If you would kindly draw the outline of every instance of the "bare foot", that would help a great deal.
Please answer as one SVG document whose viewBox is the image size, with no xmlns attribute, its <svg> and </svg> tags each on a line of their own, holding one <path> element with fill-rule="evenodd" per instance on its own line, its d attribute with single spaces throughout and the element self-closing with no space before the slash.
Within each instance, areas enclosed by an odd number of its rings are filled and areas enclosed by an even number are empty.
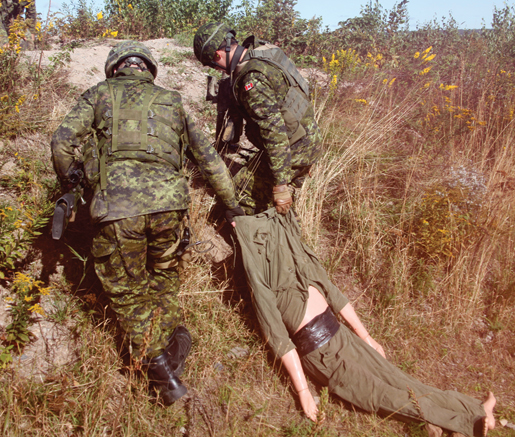
<svg viewBox="0 0 515 437">
<path fill-rule="evenodd" d="M 428 437 L 441 437 L 443 433 L 443 430 L 439 427 L 429 423 L 426 423 L 425 426 L 426 430 L 428 434 Z"/>
<path fill-rule="evenodd" d="M 487 435 L 488 431 L 494 429 L 495 425 L 495 419 L 493 414 L 493 410 L 496 404 L 496 399 L 491 391 L 488 396 L 482 405 L 483 405 L 486 415 L 484 419 L 483 436 Z"/>
</svg>

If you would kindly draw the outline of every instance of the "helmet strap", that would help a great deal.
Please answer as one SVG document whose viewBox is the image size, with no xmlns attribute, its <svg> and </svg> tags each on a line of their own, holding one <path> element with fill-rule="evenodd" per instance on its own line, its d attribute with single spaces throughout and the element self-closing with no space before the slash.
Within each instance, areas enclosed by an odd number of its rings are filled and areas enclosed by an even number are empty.
<svg viewBox="0 0 515 437">
<path fill-rule="evenodd" d="M 225 49 L 226 57 L 226 71 L 229 76 L 231 74 L 230 67 L 230 60 L 231 42 L 234 35 L 232 32 L 228 32 L 225 37 L 226 41 Z"/>
<path fill-rule="evenodd" d="M 232 77 L 232 74 L 236 69 L 242 55 L 245 50 L 245 48 L 239 45 L 238 45 L 234 52 L 234 54 L 230 63 L 227 70 L 228 74 Z"/>
</svg>

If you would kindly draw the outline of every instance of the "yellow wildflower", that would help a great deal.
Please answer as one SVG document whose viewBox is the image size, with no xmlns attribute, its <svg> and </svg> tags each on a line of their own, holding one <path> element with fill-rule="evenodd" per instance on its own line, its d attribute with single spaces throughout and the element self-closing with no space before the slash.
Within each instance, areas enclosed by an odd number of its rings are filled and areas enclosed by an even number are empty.
<svg viewBox="0 0 515 437">
<path fill-rule="evenodd" d="M 112 37 L 116 38 L 118 34 L 118 31 L 111 31 L 110 33 Z"/>
<path fill-rule="evenodd" d="M 132 4 L 129 3 L 128 6 L 129 9 L 132 10 L 133 10 L 133 8 Z"/>
<path fill-rule="evenodd" d="M 37 303 L 28 309 L 28 310 L 32 312 L 33 313 L 37 313 L 41 315 L 44 315 L 44 309 Z"/>
<path fill-rule="evenodd" d="M 432 48 L 432 46 L 429 47 L 421 53 L 423 54 L 421 55 L 424 55 L 430 52 Z"/>
<path fill-rule="evenodd" d="M 423 70 L 419 72 L 419 76 L 420 74 L 421 76 L 427 74 L 432 68 L 432 66 L 430 66 L 428 67 Z"/>
<path fill-rule="evenodd" d="M 337 86 L 337 75 L 333 75 L 330 86 L 330 87 L 333 91 Z"/>
<path fill-rule="evenodd" d="M 420 56 L 420 52 L 417 51 L 414 55 L 415 60 L 416 59 Z"/>
<path fill-rule="evenodd" d="M 428 62 L 432 60 L 436 57 L 436 54 L 432 54 L 426 57 L 424 56 L 422 64 L 423 63 L 424 63 Z"/>
<path fill-rule="evenodd" d="M 445 91 L 452 90 L 458 88 L 458 86 L 456 85 L 447 85 L 447 87 L 446 85 L 444 89 L 447 90 Z"/>
<path fill-rule="evenodd" d="M 393 78 L 389 83 L 388 86 L 391 87 L 395 81 L 396 79 L 397 78 Z"/>
<path fill-rule="evenodd" d="M 41 295 L 45 295 L 45 296 L 50 294 L 51 288 L 49 287 L 45 287 L 47 288 L 39 288 L 39 291 Z"/>
<path fill-rule="evenodd" d="M 388 79 L 385 78 L 382 83 L 385 84 L 388 82 Z"/>
<path fill-rule="evenodd" d="M 31 302 L 33 300 L 33 296 L 25 296 L 24 300 L 27 302 Z"/>
<path fill-rule="evenodd" d="M 103 19 L 103 15 L 102 11 L 98 13 L 97 16 L 97 20 L 101 20 Z"/>
</svg>

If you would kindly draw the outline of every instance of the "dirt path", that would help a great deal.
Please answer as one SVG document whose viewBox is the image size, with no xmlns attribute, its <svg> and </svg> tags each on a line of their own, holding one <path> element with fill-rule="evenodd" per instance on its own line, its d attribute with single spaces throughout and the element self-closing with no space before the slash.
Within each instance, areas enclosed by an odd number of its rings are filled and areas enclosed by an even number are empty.
<svg viewBox="0 0 515 437">
<path fill-rule="evenodd" d="M 193 102 L 203 101 L 205 90 L 207 73 L 194 58 L 192 48 L 179 46 L 174 40 L 165 38 L 153 40 L 143 42 L 152 52 L 158 63 L 158 75 L 155 81 L 157 85 L 176 90 L 182 95 L 186 110 L 191 112 Z M 88 88 L 105 79 L 104 66 L 109 52 L 114 45 L 121 40 L 108 40 L 102 41 L 89 41 L 71 51 L 70 56 L 71 61 L 64 66 L 69 82 L 77 87 L 80 92 L 87 90 Z M 56 60 L 56 57 L 62 57 L 65 52 L 62 48 L 57 48 L 43 51 L 42 65 L 49 65 Z M 26 54 L 34 63 L 39 62 L 41 51 L 26 52 Z"/>
</svg>

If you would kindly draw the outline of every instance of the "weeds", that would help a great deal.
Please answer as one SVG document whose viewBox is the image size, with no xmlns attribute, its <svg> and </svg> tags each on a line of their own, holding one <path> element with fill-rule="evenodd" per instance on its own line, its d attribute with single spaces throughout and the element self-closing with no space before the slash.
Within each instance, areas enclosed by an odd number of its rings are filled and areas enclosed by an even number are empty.
<svg viewBox="0 0 515 437">
<path fill-rule="evenodd" d="M 11 323 L 5 328 L 6 334 L 4 341 L 8 346 L 15 346 L 16 352 L 20 353 L 25 345 L 30 341 L 32 334 L 29 329 L 30 322 L 33 315 L 37 314 L 44 315 L 45 313 L 39 302 L 40 296 L 48 296 L 51 290 L 47 287 L 43 289 L 42 282 L 20 272 L 16 272 L 12 287 L 13 297 L 8 297 L 5 299 L 8 303 L 10 307 L 9 311 L 11 319 Z"/>
</svg>

